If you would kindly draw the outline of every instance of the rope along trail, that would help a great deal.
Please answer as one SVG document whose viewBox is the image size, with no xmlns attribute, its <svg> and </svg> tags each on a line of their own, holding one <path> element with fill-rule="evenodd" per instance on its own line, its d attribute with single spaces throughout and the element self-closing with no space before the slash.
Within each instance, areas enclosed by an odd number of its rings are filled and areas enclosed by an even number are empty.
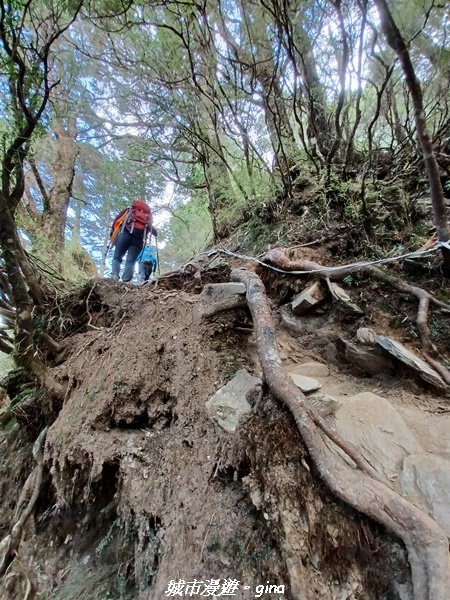
<svg viewBox="0 0 450 600">
<path fill-rule="evenodd" d="M 369 261 L 357 262 L 338 266 L 298 271 L 288 271 L 263 262 L 257 258 L 250 256 L 238 254 L 223 248 L 214 249 L 205 254 L 212 256 L 213 254 L 220 253 L 244 260 L 249 260 L 257 263 L 267 268 L 280 273 L 295 275 L 302 275 L 326 272 L 336 272 L 354 267 L 356 268 L 389 263 L 394 262 L 408 258 L 415 258 L 433 253 L 443 247 L 450 250 L 450 242 L 437 242 L 436 245 L 429 249 L 415 251 L 395 256 Z"/>
</svg>

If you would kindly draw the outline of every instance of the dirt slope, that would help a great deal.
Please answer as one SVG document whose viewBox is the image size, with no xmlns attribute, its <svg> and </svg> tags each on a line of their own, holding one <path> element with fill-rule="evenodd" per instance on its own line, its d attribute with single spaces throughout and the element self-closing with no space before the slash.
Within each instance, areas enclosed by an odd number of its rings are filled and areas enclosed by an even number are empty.
<svg viewBox="0 0 450 600">
<path fill-rule="evenodd" d="M 29 525 L 18 558 L 2 584 L 2 592 L 10 598 L 39 597 L 60 600 L 117 598 L 163 599 L 170 581 L 240 581 L 233 598 L 300 598 L 288 586 L 292 573 L 299 570 L 307 584 L 302 597 L 347 599 L 408 598 L 410 593 L 409 571 L 403 547 L 380 527 L 332 498 L 314 471 L 291 416 L 265 389 L 234 434 L 227 433 L 208 417 L 204 403 L 241 368 L 261 376 L 248 312 L 245 308 L 223 312 L 206 319 L 201 317 L 199 285 L 188 286 L 189 291 L 129 287 L 103 280 L 95 286 L 96 309 L 88 329 L 71 337 L 71 357 L 53 373 L 67 385 L 66 399 L 47 436 L 45 452 L 46 478 L 33 521 Z M 337 338 L 349 325 L 340 315 L 333 314 L 322 331 L 300 336 L 279 328 L 279 344 L 286 366 L 312 358 L 342 366 Z M 341 394 L 367 389 L 368 384 L 409 405 L 432 402 L 433 392 L 421 393 L 414 383 L 385 378 L 374 380 L 360 379 L 349 371 L 337 376 L 331 386 L 341 385 Z M 2 457 L 4 470 L 22 481 L 29 470 L 28 448 L 18 436 L 13 452 Z M 8 523 L 16 497 L 13 485 L 2 488 L 2 528 Z"/>
</svg>

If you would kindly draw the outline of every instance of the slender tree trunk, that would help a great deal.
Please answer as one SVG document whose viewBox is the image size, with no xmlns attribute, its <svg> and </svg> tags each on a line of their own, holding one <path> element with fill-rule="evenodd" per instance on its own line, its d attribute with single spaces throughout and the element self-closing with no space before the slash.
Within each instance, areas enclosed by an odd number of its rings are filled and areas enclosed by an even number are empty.
<svg viewBox="0 0 450 600">
<path fill-rule="evenodd" d="M 380 15 L 383 31 L 389 44 L 397 54 L 403 69 L 406 83 L 410 91 L 413 104 L 418 140 L 422 153 L 427 172 L 433 209 L 433 216 L 439 242 L 449 242 L 450 235 L 446 211 L 446 205 L 441 182 L 439 168 L 434 152 L 431 138 L 426 126 L 426 120 L 421 86 L 412 63 L 408 49 L 388 7 L 386 0 L 374 0 Z M 450 250 L 442 248 L 445 270 L 450 274 Z"/>
<path fill-rule="evenodd" d="M 275 67 L 272 61 L 267 66 L 267 61 L 260 60 L 257 54 L 256 77 L 262 87 L 263 104 L 266 124 L 274 151 L 277 165 L 282 175 L 283 179 L 290 180 L 290 171 L 295 164 L 294 150 L 295 146 L 295 140 L 278 80 Z"/>
<path fill-rule="evenodd" d="M 56 257 L 63 255 L 67 214 L 75 171 L 75 163 L 78 153 L 78 149 L 75 141 L 76 129 L 76 116 L 71 116 L 66 127 L 61 119 L 56 119 L 52 128 L 56 136 L 54 165 L 53 166 L 53 182 L 48 195 L 48 209 L 42 213 L 42 234 L 46 242 L 50 241 L 52 252 Z"/>
</svg>

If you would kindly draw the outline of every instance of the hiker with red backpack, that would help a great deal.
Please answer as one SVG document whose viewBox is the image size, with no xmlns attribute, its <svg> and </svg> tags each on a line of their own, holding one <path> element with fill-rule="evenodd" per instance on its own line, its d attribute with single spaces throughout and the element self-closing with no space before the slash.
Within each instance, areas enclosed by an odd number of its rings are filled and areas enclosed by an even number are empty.
<svg viewBox="0 0 450 600">
<path fill-rule="evenodd" d="M 152 217 L 150 207 L 142 200 L 135 200 L 130 207 L 124 209 L 116 216 L 112 225 L 110 239 L 110 246 L 115 246 L 114 255 L 112 261 L 112 278 L 118 280 L 122 261 L 126 253 L 126 258 L 124 270 L 122 276 L 122 281 L 127 282 L 131 281 L 134 273 L 134 269 L 137 258 L 145 244 L 148 234 L 153 235 L 157 238 L 157 231 L 152 225 Z"/>
</svg>

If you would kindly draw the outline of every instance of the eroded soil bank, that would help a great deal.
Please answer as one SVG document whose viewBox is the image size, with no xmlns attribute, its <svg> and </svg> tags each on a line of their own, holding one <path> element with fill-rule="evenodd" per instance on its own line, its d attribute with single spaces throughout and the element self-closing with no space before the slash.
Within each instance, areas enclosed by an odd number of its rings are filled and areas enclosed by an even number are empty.
<svg viewBox="0 0 450 600">
<path fill-rule="evenodd" d="M 317 475 L 290 414 L 270 394 L 263 383 L 260 393 L 251 398 L 252 410 L 240 420 L 235 433 L 226 432 L 209 417 L 204 404 L 241 369 L 262 377 L 249 312 L 244 307 L 206 316 L 198 282 L 184 290 L 128 286 L 101 280 L 94 289 L 95 305 L 87 329 L 72 336 L 70 357 L 52 373 L 67 386 L 65 401 L 48 431 L 45 449 L 45 481 L 17 557 L 2 582 L 2 594 L 10 598 L 38 597 L 61 600 L 118 598 L 164 599 L 172 581 L 239 581 L 232 598 L 320 598 L 353 599 L 409 598 L 411 593 L 409 568 L 404 548 L 390 533 L 334 498 Z M 337 375 L 331 387 L 341 386 L 341 394 L 381 390 L 412 406 L 431 402 L 436 393 L 392 378 L 364 379 L 343 368 L 339 336 L 349 328 L 348 319 L 333 311 L 327 318 L 319 311 L 322 326 L 297 333 L 278 327 L 280 353 L 287 365 L 313 360 L 329 364 Z M 31 468 L 30 443 L 23 432 L 3 433 L 2 474 L 2 536 L 7 530 L 15 509 L 18 492 Z M 205 586 L 191 589 L 193 597 L 211 595 Z M 291 590 L 290 581 L 304 580 L 304 590 Z M 214 593 L 227 597 L 223 586 Z"/>
</svg>

